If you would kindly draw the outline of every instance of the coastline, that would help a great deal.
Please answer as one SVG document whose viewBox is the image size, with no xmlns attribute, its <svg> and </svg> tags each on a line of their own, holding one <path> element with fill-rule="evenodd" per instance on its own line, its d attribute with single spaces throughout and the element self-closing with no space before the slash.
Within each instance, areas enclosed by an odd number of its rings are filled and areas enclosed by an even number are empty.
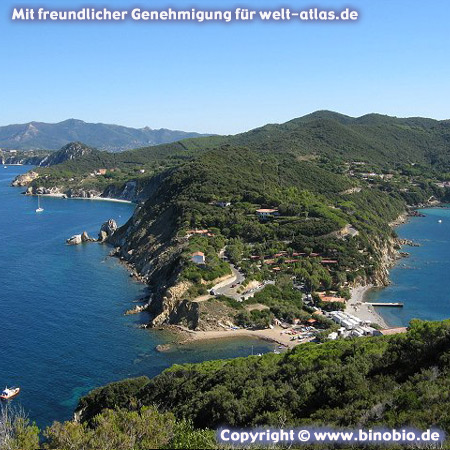
<svg viewBox="0 0 450 450">
<path fill-rule="evenodd" d="M 67 194 L 59 194 L 55 193 L 51 194 L 30 194 L 26 193 L 25 195 L 30 196 L 35 196 L 48 197 L 64 199 L 73 200 L 84 200 L 101 201 L 105 201 L 130 204 L 135 204 L 135 202 L 128 200 L 114 198 L 104 197 L 69 197 L 65 195 Z"/>
<path fill-rule="evenodd" d="M 370 284 L 365 286 L 358 286 L 351 289 L 351 299 L 347 302 L 345 311 L 350 314 L 360 319 L 365 321 L 369 321 L 378 325 L 383 328 L 389 328 L 389 326 L 381 314 L 376 311 L 374 307 L 366 303 L 364 299 L 366 295 L 371 289 L 375 287 L 374 285 Z"/>
<path fill-rule="evenodd" d="M 284 333 L 284 329 L 278 326 L 271 329 L 252 330 L 248 329 L 200 331 L 194 331 L 178 325 L 172 325 L 163 329 L 170 330 L 179 335 L 181 339 L 177 342 L 169 343 L 157 349 L 160 351 L 165 351 L 177 346 L 198 342 L 219 339 L 225 339 L 247 337 L 258 339 L 274 343 L 287 349 L 290 349 L 298 345 L 301 345 L 303 342 L 297 340 L 293 341 L 290 340 L 291 336 Z"/>
<path fill-rule="evenodd" d="M 362 320 L 369 320 L 372 322 L 377 324 L 383 328 L 390 328 L 389 324 L 380 312 L 378 312 L 373 306 L 366 304 L 365 299 L 369 291 L 378 287 L 383 287 L 372 284 L 355 286 L 351 290 L 351 298 L 347 303 L 345 311 Z M 389 224 L 392 229 L 394 229 L 409 222 L 410 218 L 417 215 L 411 212 L 426 207 L 438 207 L 443 204 L 438 202 L 428 205 L 418 205 L 417 208 L 412 208 L 407 210 L 396 219 Z M 388 259 L 384 262 L 384 268 L 386 271 L 396 265 L 403 258 L 401 250 L 396 250 L 396 257 Z M 401 244 L 401 240 L 397 237 L 395 241 Z"/>
<path fill-rule="evenodd" d="M 346 305 L 345 312 L 349 313 L 358 318 L 365 321 L 369 321 L 378 325 L 383 328 L 388 328 L 390 327 L 388 323 L 381 313 L 377 311 L 373 306 L 366 304 L 365 299 L 369 291 L 377 287 L 373 284 L 366 285 L 358 285 L 352 288 L 351 289 L 351 297 Z M 406 210 L 396 219 L 389 224 L 392 229 L 396 228 L 407 223 L 410 217 L 410 211 Z M 396 250 L 397 254 L 395 258 L 388 258 L 384 263 L 384 268 L 386 271 L 397 264 L 401 258 L 400 251 Z"/>
</svg>

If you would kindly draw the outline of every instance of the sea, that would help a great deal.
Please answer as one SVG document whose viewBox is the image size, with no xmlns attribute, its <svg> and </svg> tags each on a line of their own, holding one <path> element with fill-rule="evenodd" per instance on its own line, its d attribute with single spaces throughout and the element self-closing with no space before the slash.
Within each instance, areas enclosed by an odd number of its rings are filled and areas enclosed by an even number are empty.
<svg viewBox="0 0 450 450">
<path fill-rule="evenodd" d="M 21 195 L 25 188 L 13 188 L 9 186 L 15 176 L 30 169 L 26 166 L 0 166 L 0 387 L 20 386 L 22 392 L 11 403 L 24 409 L 31 421 L 43 428 L 56 420 L 62 421 L 71 419 L 79 398 L 95 388 L 110 382 L 143 375 L 153 377 L 174 364 L 199 362 L 207 360 L 229 358 L 273 351 L 275 344 L 255 339 L 247 338 L 206 341 L 176 347 L 169 352 L 157 352 L 155 346 L 173 341 L 173 335 L 166 332 L 139 328 L 148 318 L 144 314 L 124 316 L 124 312 L 135 306 L 146 295 L 146 286 L 133 280 L 124 266 L 109 255 L 111 248 L 97 243 L 69 246 L 65 244 L 67 238 L 85 231 L 96 238 L 102 223 L 113 217 L 121 226 L 131 217 L 135 206 L 126 203 L 41 197 L 42 213 L 36 213 L 37 197 Z"/>
<path fill-rule="evenodd" d="M 387 288 L 371 290 L 365 298 L 366 301 L 381 302 L 401 302 L 405 305 L 401 308 L 395 307 L 375 307 L 376 311 L 383 317 L 390 327 L 407 326 L 412 319 L 433 320 L 450 319 L 450 207 L 440 207 L 423 209 L 419 211 L 426 217 L 411 217 L 406 224 L 401 225 L 396 230 L 399 237 L 411 240 L 421 246 L 417 247 L 403 246 L 402 251 L 409 253 L 409 257 L 400 259 L 394 268 L 390 272 L 390 279 L 392 283 Z"/>
</svg>

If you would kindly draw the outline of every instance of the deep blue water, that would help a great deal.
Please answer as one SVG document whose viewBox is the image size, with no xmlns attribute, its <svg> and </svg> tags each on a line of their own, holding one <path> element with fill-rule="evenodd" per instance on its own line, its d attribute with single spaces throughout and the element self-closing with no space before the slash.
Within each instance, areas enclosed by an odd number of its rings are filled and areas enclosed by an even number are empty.
<svg viewBox="0 0 450 450">
<path fill-rule="evenodd" d="M 397 265 L 391 270 L 392 285 L 384 289 L 371 291 L 365 299 L 369 301 L 404 302 L 404 308 L 396 308 L 382 307 L 377 309 L 391 326 L 407 326 L 410 320 L 414 318 L 426 320 L 440 320 L 450 318 L 450 209 L 435 208 L 421 210 L 427 217 L 412 217 L 409 222 L 399 227 L 397 231 L 400 237 L 410 239 L 422 245 L 418 247 L 404 247 L 403 251 L 410 253 L 410 257 L 401 259 Z"/>
<path fill-rule="evenodd" d="M 8 187 L 16 174 L 26 172 L 30 167 L 0 167 L 0 302 L 1 314 L 0 337 L 0 385 L 19 385 L 22 390 L 14 402 L 20 404 L 41 427 L 54 421 L 70 419 L 79 398 L 93 388 L 122 378 L 141 375 L 154 376 L 172 364 L 249 355 L 254 345 L 254 352 L 265 352 L 274 349 L 273 344 L 251 339 L 236 339 L 183 346 L 180 350 L 163 353 L 155 351 L 155 346 L 166 342 L 170 338 L 165 332 L 138 329 L 137 325 L 146 318 L 141 315 L 124 316 L 122 312 L 134 306 L 133 300 L 137 300 L 145 294 L 145 286 L 133 281 L 124 267 L 108 255 L 110 247 L 94 243 L 78 246 L 65 246 L 65 239 L 84 230 L 96 237 L 101 223 L 112 217 L 121 225 L 132 215 L 134 205 L 99 201 L 41 198 L 42 214 L 35 214 L 38 199 L 21 195 L 23 189 Z"/>
</svg>

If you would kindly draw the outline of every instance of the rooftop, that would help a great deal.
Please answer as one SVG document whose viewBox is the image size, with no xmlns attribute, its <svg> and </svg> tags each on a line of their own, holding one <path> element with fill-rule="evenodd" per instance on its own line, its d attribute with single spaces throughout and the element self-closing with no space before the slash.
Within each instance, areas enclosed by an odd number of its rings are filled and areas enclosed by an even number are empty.
<svg viewBox="0 0 450 450">
<path fill-rule="evenodd" d="M 274 213 L 279 211 L 276 209 L 259 209 L 255 212 L 260 213 Z"/>
<path fill-rule="evenodd" d="M 407 327 L 398 327 L 396 328 L 392 328 L 379 330 L 379 334 L 380 333 L 383 335 L 393 335 L 407 332 Z"/>
</svg>

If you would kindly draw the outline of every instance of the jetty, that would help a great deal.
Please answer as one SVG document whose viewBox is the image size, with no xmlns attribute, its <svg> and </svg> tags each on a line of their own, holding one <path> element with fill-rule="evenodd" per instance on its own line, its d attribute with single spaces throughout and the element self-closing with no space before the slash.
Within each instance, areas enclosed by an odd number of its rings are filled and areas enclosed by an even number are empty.
<svg viewBox="0 0 450 450">
<path fill-rule="evenodd" d="M 381 307 L 403 307 L 405 303 L 401 302 L 366 302 L 367 305 Z"/>
</svg>

